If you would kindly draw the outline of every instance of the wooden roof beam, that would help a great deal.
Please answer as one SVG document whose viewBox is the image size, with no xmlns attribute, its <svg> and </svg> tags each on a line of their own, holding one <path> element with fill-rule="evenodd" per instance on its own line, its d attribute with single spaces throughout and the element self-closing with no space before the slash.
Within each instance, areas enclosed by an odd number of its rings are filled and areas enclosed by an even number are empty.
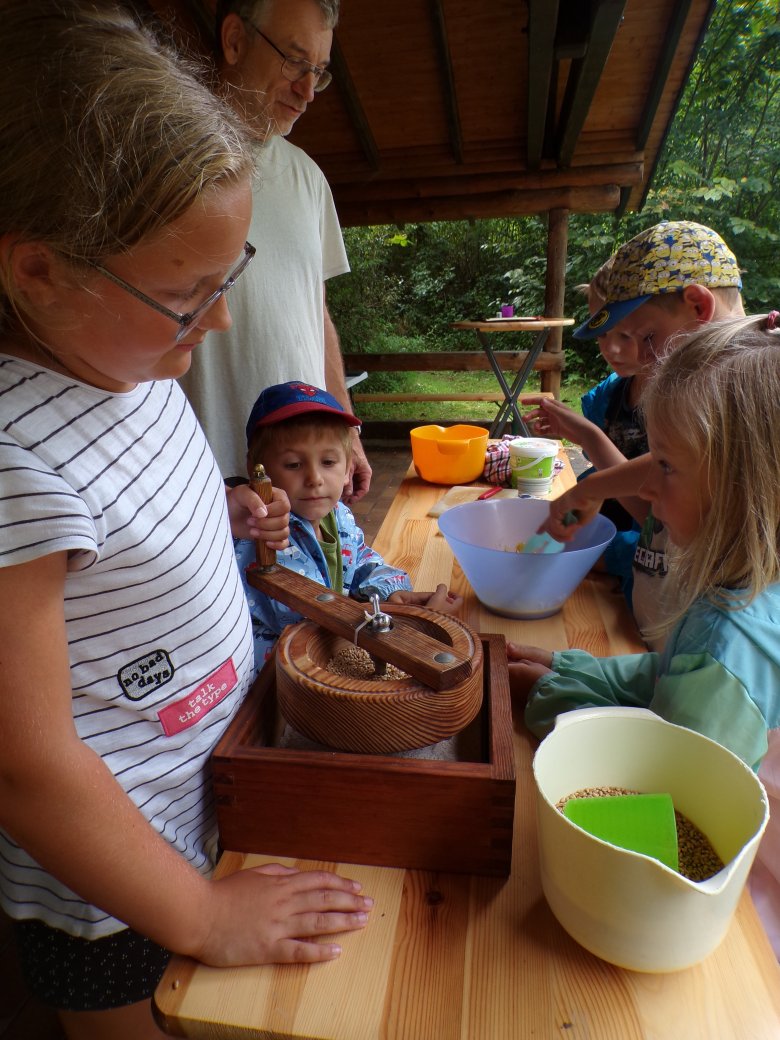
<svg viewBox="0 0 780 1040">
<path fill-rule="evenodd" d="M 639 151 L 645 149 L 652 127 L 684 28 L 693 0 L 677 0 L 672 11 L 672 21 L 665 34 L 663 46 L 655 67 L 636 135 L 636 146 Z"/>
<path fill-rule="evenodd" d="M 465 173 L 458 175 L 383 178 L 367 182 L 340 183 L 336 190 L 339 205 L 350 205 L 361 201 L 371 204 L 414 198 L 445 198 L 449 196 L 492 194 L 502 191 L 530 191 L 550 188 L 599 187 L 605 184 L 641 185 L 643 173 L 642 162 L 574 167 L 563 170 L 547 170 L 536 172 Z"/>
<path fill-rule="evenodd" d="M 528 39 L 527 152 L 528 169 L 538 169 L 544 153 L 545 137 L 552 108 L 551 85 L 553 81 L 554 49 L 559 7 L 558 0 L 529 0 Z"/>
<path fill-rule="evenodd" d="M 587 49 L 583 58 L 572 61 L 560 115 L 557 136 L 557 155 L 559 163 L 564 166 L 570 163 L 579 137 L 595 95 L 597 87 L 604 70 L 614 39 L 622 20 L 627 0 L 594 0 Z"/>
<path fill-rule="evenodd" d="M 684 28 L 692 5 L 692 0 L 678 0 L 673 12 L 672 22 L 664 38 L 664 44 L 657 63 L 637 130 L 636 140 L 638 148 L 645 149 L 652 127 Z M 629 204 L 632 188 L 624 186 L 621 193 L 621 201 L 616 216 L 621 217 Z M 655 165 L 649 177 L 642 200 L 643 203 L 655 172 Z M 656 154 L 658 158 L 662 153 L 666 135 Z M 685 77 L 686 82 L 690 74 L 691 63 Z M 673 117 L 669 121 L 668 126 L 672 127 Z M 693 55 L 698 51 L 698 42 Z"/>
<path fill-rule="evenodd" d="M 616 183 L 598 186 L 530 191 L 511 191 L 488 193 L 475 196 L 465 195 L 440 198 L 344 203 L 337 196 L 336 203 L 341 226 L 359 226 L 447 220 L 478 219 L 501 216 L 522 216 L 546 212 L 552 209 L 566 209 L 572 212 L 612 212 L 620 202 L 620 188 Z"/>
<path fill-rule="evenodd" d="M 380 169 L 379 151 L 364 110 L 361 103 L 342 50 L 335 34 L 333 36 L 329 69 L 341 93 L 345 108 L 361 148 L 371 171 L 375 172 Z"/>
<path fill-rule="evenodd" d="M 438 64 L 441 76 L 444 104 L 451 146 L 456 162 L 460 164 L 464 163 L 462 133 L 453 68 L 445 17 L 441 0 L 430 0 L 430 6 L 434 28 L 434 35 L 439 59 Z"/>
</svg>

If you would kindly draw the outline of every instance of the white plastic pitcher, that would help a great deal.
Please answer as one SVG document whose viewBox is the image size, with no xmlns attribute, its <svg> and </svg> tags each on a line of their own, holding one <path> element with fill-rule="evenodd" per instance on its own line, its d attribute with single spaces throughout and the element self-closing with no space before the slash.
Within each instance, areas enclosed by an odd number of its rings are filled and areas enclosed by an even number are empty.
<svg viewBox="0 0 780 1040">
<path fill-rule="evenodd" d="M 574 939 L 597 956 L 622 967 L 645 972 L 668 972 L 694 965 L 714 950 L 725 936 L 768 820 L 768 798 L 759 778 L 733 753 L 697 732 L 669 723 L 645 709 L 609 707 L 582 709 L 563 714 L 537 751 L 533 766 L 537 789 L 540 861 L 543 890 L 554 915 Z M 705 834 L 726 866 L 718 874 L 702 882 L 693 882 L 650 856 L 616 847 L 582 830 L 555 808 L 557 802 L 580 789 L 605 786 L 671 795 L 675 807 Z"/>
</svg>

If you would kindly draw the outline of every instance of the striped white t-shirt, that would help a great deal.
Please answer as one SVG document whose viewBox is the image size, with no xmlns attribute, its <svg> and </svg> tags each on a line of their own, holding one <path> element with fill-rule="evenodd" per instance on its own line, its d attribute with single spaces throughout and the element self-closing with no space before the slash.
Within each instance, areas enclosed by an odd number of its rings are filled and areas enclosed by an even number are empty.
<svg viewBox="0 0 780 1040">
<path fill-rule="evenodd" d="M 64 604 L 71 665 L 74 722 L 81 739 L 99 755 L 146 818 L 196 869 L 206 873 L 211 868 L 216 835 L 208 765 L 210 753 L 240 704 L 254 673 L 251 626 L 233 551 L 223 483 L 203 433 L 177 382 L 142 383 L 129 393 L 113 394 L 0 354 L 0 565 L 9 566 L 65 550 L 69 555 Z M 35 917 L 75 935 L 92 938 L 115 932 L 125 925 L 88 904 L 46 872 L 0 830 L 0 885 L 4 910 L 14 918 Z"/>
</svg>

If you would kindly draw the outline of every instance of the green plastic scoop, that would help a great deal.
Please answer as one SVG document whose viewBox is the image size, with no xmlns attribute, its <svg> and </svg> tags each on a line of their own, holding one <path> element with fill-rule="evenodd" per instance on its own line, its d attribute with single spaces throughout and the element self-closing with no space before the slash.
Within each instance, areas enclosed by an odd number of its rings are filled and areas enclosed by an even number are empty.
<svg viewBox="0 0 780 1040">
<path fill-rule="evenodd" d="M 564 804 L 563 813 L 568 819 L 593 835 L 611 844 L 656 858 L 674 870 L 678 870 L 678 842 L 673 802 L 670 794 L 632 794 L 610 796 L 571 798 Z"/>
</svg>

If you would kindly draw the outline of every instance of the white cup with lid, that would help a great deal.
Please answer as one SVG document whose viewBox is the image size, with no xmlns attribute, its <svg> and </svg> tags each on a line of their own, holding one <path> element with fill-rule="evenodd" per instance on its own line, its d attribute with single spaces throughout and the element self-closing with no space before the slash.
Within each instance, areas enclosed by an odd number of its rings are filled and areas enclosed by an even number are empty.
<svg viewBox="0 0 780 1040">
<path fill-rule="evenodd" d="M 551 488 L 555 462 L 558 452 L 557 442 L 543 438 L 516 438 L 510 442 L 510 471 L 511 485 L 519 491 L 539 495 L 548 494 Z"/>
</svg>

